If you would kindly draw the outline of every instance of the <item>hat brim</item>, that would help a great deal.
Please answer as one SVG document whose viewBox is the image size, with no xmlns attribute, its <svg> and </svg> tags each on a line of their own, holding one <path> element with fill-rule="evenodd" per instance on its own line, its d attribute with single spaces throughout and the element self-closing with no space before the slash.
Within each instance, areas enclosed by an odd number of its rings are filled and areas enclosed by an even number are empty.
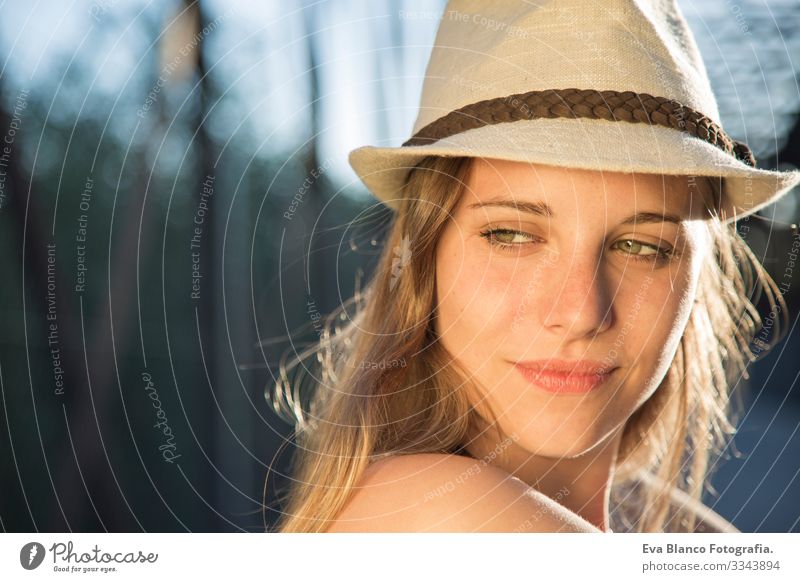
<svg viewBox="0 0 800 582">
<path fill-rule="evenodd" d="M 596 170 L 674 175 L 719 176 L 724 178 L 720 214 L 726 223 L 751 214 L 777 200 L 800 182 L 800 171 L 770 171 L 751 167 L 713 145 L 687 133 L 657 125 L 597 119 L 576 119 L 556 118 L 525 120 L 493 124 L 459 133 L 427 145 L 398 147 L 363 146 L 350 152 L 348 161 L 359 177 L 376 198 L 392 208 L 398 209 L 408 172 L 427 156 L 464 156 L 490 158 Z"/>
</svg>

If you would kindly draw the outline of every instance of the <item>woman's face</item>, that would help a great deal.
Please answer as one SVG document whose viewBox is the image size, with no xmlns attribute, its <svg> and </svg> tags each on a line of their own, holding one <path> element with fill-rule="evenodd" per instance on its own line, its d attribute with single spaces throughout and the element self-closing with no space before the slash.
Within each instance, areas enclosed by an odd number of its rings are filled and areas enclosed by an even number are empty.
<svg viewBox="0 0 800 582">
<path fill-rule="evenodd" d="M 659 386 L 671 363 L 692 308 L 701 264 L 708 244 L 701 195 L 686 177 L 592 171 L 499 160 L 476 159 L 460 200 L 439 241 L 436 253 L 436 330 L 446 350 L 471 374 L 479 393 L 468 393 L 479 410 L 488 405 L 505 433 L 532 453 L 549 457 L 572 457 L 587 451 L 623 424 Z M 608 373 L 591 371 L 592 363 L 608 369 Z"/>
</svg>

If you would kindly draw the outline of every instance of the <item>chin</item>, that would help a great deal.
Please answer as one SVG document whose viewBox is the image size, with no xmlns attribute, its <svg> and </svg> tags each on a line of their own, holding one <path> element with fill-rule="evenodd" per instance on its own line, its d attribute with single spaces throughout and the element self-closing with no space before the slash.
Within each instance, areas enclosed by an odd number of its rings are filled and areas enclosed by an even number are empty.
<svg viewBox="0 0 800 582">
<path fill-rule="evenodd" d="M 574 420 L 564 423 L 540 423 L 535 427 L 529 425 L 525 428 L 524 423 L 517 426 L 503 426 L 505 433 L 517 436 L 516 445 L 536 455 L 551 458 L 573 458 L 582 456 L 601 444 L 609 435 L 611 431 L 607 430 L 604 426 L 594 423 L 587 425 Z"/>
</svg>

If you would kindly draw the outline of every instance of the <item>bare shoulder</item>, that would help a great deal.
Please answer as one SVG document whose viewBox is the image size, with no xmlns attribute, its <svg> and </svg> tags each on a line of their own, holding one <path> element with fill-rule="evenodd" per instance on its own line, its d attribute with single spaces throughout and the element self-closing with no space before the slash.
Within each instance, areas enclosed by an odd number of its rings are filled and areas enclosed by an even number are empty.
<svg viewBox="0 0 800 582">
<path fill-rule="evenodd" d="M 391 456 L 375 461 L 368 467 L 342 511 L 326 530 L 331 533 L 342 532 L 595 532 L 599 530 L 569 510 L 502 470 L 473 459 L 455 455 L 430 453 Z"/>
</svg>

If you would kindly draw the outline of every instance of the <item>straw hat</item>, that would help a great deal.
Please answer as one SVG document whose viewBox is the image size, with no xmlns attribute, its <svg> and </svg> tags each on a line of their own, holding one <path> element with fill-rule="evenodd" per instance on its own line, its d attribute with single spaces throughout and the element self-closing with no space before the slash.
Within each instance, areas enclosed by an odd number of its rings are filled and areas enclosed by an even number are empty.
<svg viewBox="0 0 800 582">
<path fill-rule="evenodd" d="M 800 182 L 800 171 L 777 172 L 758 169 L 748 145 L 733 140 L 721 127 L 717 104 L 694 37 L 674 0 L 556 0 L 535 2 L 519 0 L 450 0 L 443 12 L 424 81 L 418 114 L 410 139 L 398 147 L 363 146 L 350 152 L 349 162 L 373 195 L 396 210 L 409 171 L 427 155 L 484 157 L 599 170 L 724 177 L 720 211 L 725 223 L 746 216 L 779 198 Z"/>
</svg>

